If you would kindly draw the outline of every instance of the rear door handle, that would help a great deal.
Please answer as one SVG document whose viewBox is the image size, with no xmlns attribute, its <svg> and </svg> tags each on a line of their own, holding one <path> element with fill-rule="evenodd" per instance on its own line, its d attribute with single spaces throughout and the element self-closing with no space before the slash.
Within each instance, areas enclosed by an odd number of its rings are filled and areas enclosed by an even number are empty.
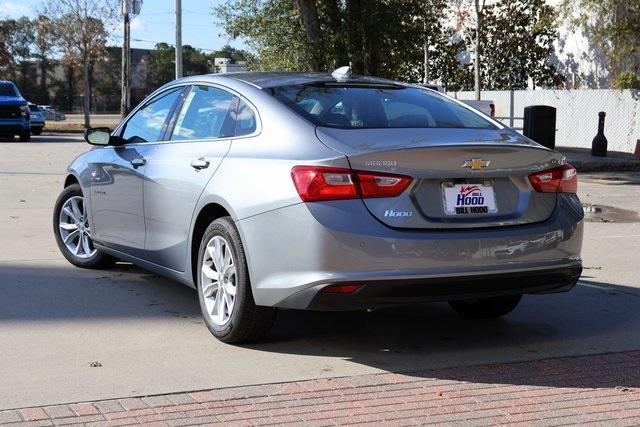
<svg viewBox="0 0 640 427">
<path fill-rule="evenodd" d="M 200 159 L 196 159 L 192 160 L 191 165 L 194 169 L 198 170 L 205 169 L 209 167 L 210 163 L 209 161 L 203 158 L 198 158 Z"/>
<path fill-rule="evenodd" d="M 135 158 L 130 161 L 131 165 L 135 168 L 142 166 L 143 166 L 146 164 L 146 160 L 143 158 Z"/>
</svg>

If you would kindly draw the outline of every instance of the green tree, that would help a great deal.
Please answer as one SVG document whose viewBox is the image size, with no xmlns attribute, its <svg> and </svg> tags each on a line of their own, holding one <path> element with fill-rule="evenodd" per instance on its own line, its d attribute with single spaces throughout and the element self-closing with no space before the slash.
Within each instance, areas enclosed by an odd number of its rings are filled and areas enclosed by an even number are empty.
<svg viewBox="0 0 640 427">
<path fill-rule="evenodd" d="M 256 52 L 259 58 L 259 70 L 281 70 L 302 71 L 309 70 L 310 58 L 304 32 L 297 8 L 295 0 L 229 0 L 213 9 L 219 23 L 230 37 L 245 39 L 249 47 Z"/>
<path fill-rule="evenodd" d="M 478 81 L 477 87 L 507 88 L 526 81 L 530 77 L 539 85 L 554 85 L 558 79 L 558 74 L 548 61 L 556 31 L 553 9 L 540 0 L 504 0 L 486 3 L 480 0 L 317 0 L 228 0 L 213 10 L 228 36 L 243 38 L 257 56 L 257 68 L 265 70 L 288 70 L 297 71 L 314 70 L 329 71 L 350 61 L 354 73 L 376 75 L 410 81 L 440 81 L 452 90 L 469 89 Z M 469 52 L 480 53 L 477 64 L 471 64 Z M 464 30 L 452 26 L 451 21 L 460 21 Z M 474 79 L 475 68 L 480 78 Z"/>
<path fill-rule="evenodd" d="M 26 83 L 24 80 L 24 73 L 22 73 L 22 79 L 18 79 L 19 72 L 27 72 L 29 64 L 27 62 L 31 56 L 31 47 L 34 40 L 31 22 L 27 17 L 22 17 L 18 19 L 11 19 L 0 21 L 0 35 L 2 35 L 0 62 L 4 62 L 5 75 L 22 86 Z"/>
<path fill-rule="evenodd" d="M 122 51 L 120 47 L 110 47 L 106 49 L 105 56 L 94 65 L 95 71 L 94 96 L 95 102 L 93 103 L 96 111 L 109 112 L 119 111 L 120 105 L 121 81 L 122 76 L 120 72 L 114 72 L 114 70 L 119 70 L 121 65 Z"/>
<path fill-rule="evenodd" d="M 263 70 L 326 71 L 351 63 L 354 72 L 398 78 L 421 79 L 423 64 L 423 48 L 425 39 L 431 49 L 441 42 L 443 24 L 441 10 L 447 3 L 443 0 L 379 0 L 320 0 L 312 1 L 290 0 L 229 0 L 214 9 L 214 13 L 228 35 L 245 39 L 250 48 L 256 53 L 259 61 L 258 68 Z"/>
<path fill-rule="evenodd" d="M 474 87 L 474 70 L 468 54 L 467 47 L 464 38 L 451 29 L 445 28 L 441 37 L 436 44 L 434 50 L 439 53 L 432 59 L 431 74 L 432 81 L 441 81 L 446 91 L 454 91 L 469 90 Z"/>
<path fill-rule="evenodd" d="M 229 58 L 234 63 L 241 62 L 245 62 L 250 65 L 255 63 L 256 59 L 254 55 L 247 51 L 240 49 L 235 48 L 227 44 L 220 49 L 213 52 L 209 55 L 212 61 L 215 57 L 224 58 Z"/>
<path fill-rule="evenodd" d="M 151 89 L 157 88 L 170 81 L 175 80 L 175 51 L 173 46 L 166 43 L 157 43 L 150 54 L 149 77 L 149 82 Z M 212 71 L 213 64 L 209 56 L 200 50 L 188 45 L 183 45 L 183 74 L 186 76 L 191 75 L 206 74 Z"/>
<path fill-rule="evenodd" d="M 481 35 L 482 54 L 480 58 L 482 86 L 488 89 L 526 89 L 530 78 L 536 86 L 556 86 L 563 80 L 549 60 L 554 50 L 553 43 L 556 37 L 556 11 L 543 0 L 504 0 L 486 6 L 484 12 L 484 29 Z M 471 28 L 469 34 L 476 29 Z"/>
<path fill-rule="evenodd" d="M 598 51 L 604 55 L 613 86 L 620 89 L 632 88 L 640 89 L 640 35 L 640 0 L 564 0 L 563 5 L 563 11 L 575 28 L 581 28 L 587 37 L 593 41 L 598 47 Z"/>
</svg>

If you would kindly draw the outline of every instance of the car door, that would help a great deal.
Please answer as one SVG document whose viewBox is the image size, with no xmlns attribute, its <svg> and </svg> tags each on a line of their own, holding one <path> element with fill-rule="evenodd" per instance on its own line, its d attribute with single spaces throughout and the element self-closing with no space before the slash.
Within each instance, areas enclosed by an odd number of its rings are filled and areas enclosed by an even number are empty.
<svg viewBox="0 0 640 427">
<path fill-rule="evenodd" d="M 93 223 L 92 235 L 97 242 L 135 256 L 142 256 L 144 249 L 145 231 L 143 195 L 144 187 L 144 176 L 149 148 L 155 143 L 162 140 L 167 128 L 169 120 L 184 88 L 178 87 L 162 92 L 143 104 L 115 133 L 125 141 L 122 145 L 101 148 L 100 163 L 91 164 L 91 203 Z"/>
<path fill-rule="evenodd" d="M 155 144 L 148 157 L 144 188 L 145 222 L 147 232 L 145 245 L 146 259 L 162 266 L 178 271 L 184 271 L 186 265 L 190 223 L 199 197 L 229 149 L 235 128 L 235 113 L 238 102 L 238 98 L 222 87 L 200 84 L 192 86 L 185 98 L 181 108 L 174 116 L 165 142 Z"/>
</svg>

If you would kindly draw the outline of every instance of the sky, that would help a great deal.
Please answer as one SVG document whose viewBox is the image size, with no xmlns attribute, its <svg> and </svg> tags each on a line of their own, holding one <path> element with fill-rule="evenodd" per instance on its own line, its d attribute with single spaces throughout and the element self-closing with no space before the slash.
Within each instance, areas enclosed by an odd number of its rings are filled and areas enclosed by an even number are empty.
<svg viewBox="0 0 640 427">
<path fill-rule="evenodd" d="M 230 40 L 224 35 L 219 35 L 224 31 L 214 25 L 214 18 L 211 14 L 212 7 L 224 2 L 224 0 L 182 0 L 183 15 L 182 20 L 183 33 L 182 34 L 183 44 L 188 44 L 197 48 L 209 50 L 217 50 L 227 43 L 237 48 L 247 48 L 240 40 Z M 173 45 L 175 41 L 175 0 L 143 0 L 141 14 L 132 20 L 131 27 L 132 47 L 141 48 L 152 48 L 156 42 L 166 42 Z M 0 18 L 25 16 L 33 17 L 43 0 L 0 0 Z M 112 33 L 110 44 L 122 44 L 122 25 Z"/>
</svg>

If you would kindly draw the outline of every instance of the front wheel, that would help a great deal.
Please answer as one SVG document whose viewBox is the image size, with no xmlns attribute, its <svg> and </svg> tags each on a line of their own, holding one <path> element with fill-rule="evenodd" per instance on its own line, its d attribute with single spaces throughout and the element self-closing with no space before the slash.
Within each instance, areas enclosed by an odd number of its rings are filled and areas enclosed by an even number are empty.
<svg viewBox="0 0 640 427">
<path fill-rule="evenodd" d="M 31 138 L 31 133 L 29 132 L 24 132 L 19 135 L 19 138 L 20 142 L 29 142 Z"/>
<path fill-rule="evenodd" d="M 226 343 L 239 343 L 260 340 L 268 333 L 275 320 L 277 310 L 271 307 L 257 306 L 253 298 L 246 260 L 239 234 L 232 220 L 228 216 L 213 221 L 206 230 L 201 241 L 198 258 L 197 285 L 201 310 L 207 327 L 216 338 Z"/>
<path fill-rule="evenodd" d="M 31 134 L 35 135 L 36 136 L 40 135 L 42 132 L 42 128 L 35 128 L 31 129 Z"/>
<path fill-rule="evenodd" d="M 54 209 L 53 220 L 54 235 L 58 246 L 64 257 L 72 264 L 79 267 L 93 269 L 107 267 L 114 264 L 116 260 L 112 257 L 99 251 L 93 244 L 84 198 L 81 188 L 77 183 L 65 188 L 57 199 Z"/>
<path fill-rule="evenodd" d="M 501 317 L 513 311 L 521 300 L 522 295 L 510 295 L 508 296 L 495 297 L 472 300 L 450 301 L 449 303 L 454 310 L 464 317 L 478 319 L 493 319 Z"/>
</svg>

